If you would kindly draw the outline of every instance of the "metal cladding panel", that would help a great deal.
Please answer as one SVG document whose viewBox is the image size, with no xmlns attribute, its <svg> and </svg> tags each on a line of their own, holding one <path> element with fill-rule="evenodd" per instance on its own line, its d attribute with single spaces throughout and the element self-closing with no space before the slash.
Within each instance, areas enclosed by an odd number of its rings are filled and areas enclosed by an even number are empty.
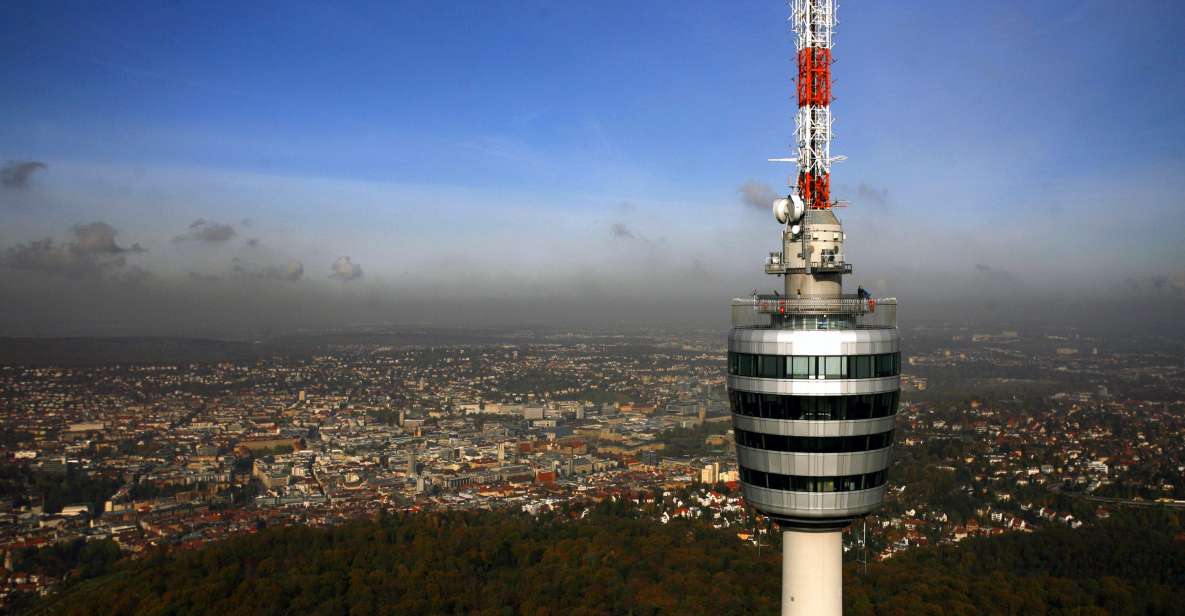
<svg viewBox="0 0 1185 616">
<path fill-rule="evenodd" d="M 870 473 L 886 469 L 891 461 L 891 447 L 865 452 L 843 453 L 796 453 L 771 451 L 736 445 L 738 463 L 744 467 L 765 472 L 786 475 L 825 477 L 845 476 Z"/>
<path fill-rule="evenodd" d="M 900 376 L 860 379 L 778 379 L 729 375 L 727 379 L 727 385 L 730 390 L 783 395 L 822 396 L 860 395 L 892 392 L 900 390 Z"/>
<path fill-rule="evenodd" d="M 762 433 L 793 436 L 834 437 L 851 436 L 882 433 L 893 429 L 895 416 L 860 420 L 783 420 L 759 418 L 733 413 L 733 428 Z"/>
<path fill-rule="evenodd" d="M 883 502 L 887 486 L 882 485 L 872 489 L 856 491 L 823 493 L 780 491 L 755 486 L 742 482 L 742 491 L 747 502 L 763 513 L 774 517 L 794 519 L 820 519 L 854 517 L 865 515 L 877 509 Z"/>
<path fill-rule="evenodd" d="M 900 348 L 898 331 L 893 329 L 845 330 L 800 330 L 736 328 L 730 331 L 728 349 L 734 352 L 775 355 L 857 355 L 899 352 Z"/>
</svg>

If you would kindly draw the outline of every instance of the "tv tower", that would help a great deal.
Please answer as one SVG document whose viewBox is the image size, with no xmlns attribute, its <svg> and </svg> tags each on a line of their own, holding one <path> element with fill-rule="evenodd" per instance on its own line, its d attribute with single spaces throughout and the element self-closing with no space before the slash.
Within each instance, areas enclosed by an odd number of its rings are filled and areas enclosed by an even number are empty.
<svg viewBox="0 0 1185 616">
<path fill-rule="evenodd" d="M 854 294 L 843 294 L 843 277 L 853 271 L 844 256 L 845 232 L 833 209 L 830 191 L 830 166 L 843 158 L 831 155 L 831 70 L 836 0 L 791 0 L 798 61 L 796 130 L 797 156 L 769 160 L 798 163 L 796 184 L 787 196 L 774 201 L 772 210 L 781 227 L 781 250 L 769 254 L 764 271 L 784 278 L 784 292 L 732 300 L 732 329 L 729 336 L 728 384 L 742 488 L 748 504 L 780 525 L 784 544 L 782 612 L 783 616 L 839 616 L 842 612 L 842 529 L 883 504 L 900 388 L 900 351 L 895 298 L 875 299 L 861 288 Z"/>
</svg>

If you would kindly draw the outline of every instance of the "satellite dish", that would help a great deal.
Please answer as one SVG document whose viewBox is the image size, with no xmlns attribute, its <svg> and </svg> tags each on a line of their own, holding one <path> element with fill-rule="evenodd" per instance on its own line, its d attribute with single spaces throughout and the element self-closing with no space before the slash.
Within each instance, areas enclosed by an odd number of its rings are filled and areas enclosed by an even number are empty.
<svg viewBox="0 0 1185 616">
<path fill-rule="evenodd" d="M 773 213 L 778 222 L 784 224 L 789 221 L 791 213 L 791 204 L 789 199 L 785 198 L 774 199 L 772 207 Z"/>
<path fill-rule="evenodd" d="M 801 219 L 805 212 L 805 204 L 799 195 L 791 193 L 790 198 L 792 201 L 792 220 L 797 221 Z"/>
<path fill-rule="evenodd" d="M 795 224 L 791 226 L 791 233 L 793 236 L 797 236 L 801 231 L 801 227 L 799 224 Z"/>
</svg>

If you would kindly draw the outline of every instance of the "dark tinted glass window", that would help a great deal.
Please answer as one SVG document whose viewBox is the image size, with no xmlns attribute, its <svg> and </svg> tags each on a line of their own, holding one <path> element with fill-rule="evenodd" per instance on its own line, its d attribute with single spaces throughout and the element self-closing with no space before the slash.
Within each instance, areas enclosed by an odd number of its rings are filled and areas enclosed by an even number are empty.
<svg viewBox="0 0 1185 616">
<path fill-rule="evenodd" d="M 768 378 L 819 379 L 840 379 L 885 377 L 899 374 L 900 362 L 898 353 L 874 355 L 842 356 L 790 356 L 760 355 L 730 352 L 728 360 L 728 373 L 741 376 Z"/>
<path fill-rule="evenodd" d="M 895 392 L 875 394 L 840 396 L 788 396 L 734 391 L 729 395 L 733 412 L 742 415 L 771 419 L 790 420 L 855 420 L 891 416 L 897 411 L 899 393 Z"/>
<path fill-rule="evenodd" d="M 870 489 L 883 485 L 887 478 L 885 471 L 856 475 L 828 477 L 794 476 L 769 473 L 741 467 L 740 472 L 741 479 L 746 483 L 763 488 L 807 492 L 837 492 Z"/>
<path fill-rule="evenodd" d="M 864 355 L 859 356 L 853 356 L 849 357 L 850 366 L 849 371 L 851 378 L 872 378 L 872 356 Z"/>
<path fill-rule="evenodd" d="M 887 447 L 892 443 L 893 431 L 875 434 L 841 437 L 808 437 L 767 434 L 738 429 L 734 429 L 737 445 L 771 451 L 803 453 L 848 453 L 877 450 Z"/>
<path fill-rule="evenodd" d="M 757 376 L 765 378 L 780 378 L 784 371 L 780 366 L 785 359 L 783 356 L 763 355 L 757 355 Z"/>
</svg>

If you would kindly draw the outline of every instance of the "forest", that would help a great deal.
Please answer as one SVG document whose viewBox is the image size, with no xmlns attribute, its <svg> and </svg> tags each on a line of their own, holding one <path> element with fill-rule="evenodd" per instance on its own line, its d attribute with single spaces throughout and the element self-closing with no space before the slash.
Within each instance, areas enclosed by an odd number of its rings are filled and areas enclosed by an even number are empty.
<svg viewBox="0 0 1185 616">
<path fill-rule="evenodd" d="M 604 503 L 581 519 L 484 512 L 388 514 L 327 529 L 284 527 L 233 538 L 196 550 L 160 550 L 140 559 L 120 561 L 97 575 L 94 564 L 110 560 L 105 549 L 97 560 L 92 549 L 86 574 L 76 576 L 62 592 L 30 607 L 29 612 L 51 614 L 437 614 L 536 615 L 777 614 L 780 600 L 780 557 L 778 546 L 758 548 L 698 521 L 675 521 L 665 525 L 638 517 L 619 504 Z M 1092 529 L 1053 529 L 915 550 L 866 567 L 850 561 L 845 567 L 845 615 L 968 614 L 1176 614 L 1185 603 L 1185 540 L 1179 517 L 1160 510 L 1118 515 Z M 60 570 L 62 553 L 47 560 Z"/>
<path fill-rule="evenodd" d="M 12 499 L 16 506 L 24 505 L 30 502 L 29 495 L 40 496 L 46 513 L 55 513 L 72 504 L 86 504 L 94 511 L 101 511 L 104 503 L 118 488 L 120 482 L 112 478 L 98 475 L 92 475 L 76 469 L 69 469 L 65 474 L 55 474 L 35 471 L 28 466 L 5 465 L 0 468 L 0 497 Z"/>
</svg>

